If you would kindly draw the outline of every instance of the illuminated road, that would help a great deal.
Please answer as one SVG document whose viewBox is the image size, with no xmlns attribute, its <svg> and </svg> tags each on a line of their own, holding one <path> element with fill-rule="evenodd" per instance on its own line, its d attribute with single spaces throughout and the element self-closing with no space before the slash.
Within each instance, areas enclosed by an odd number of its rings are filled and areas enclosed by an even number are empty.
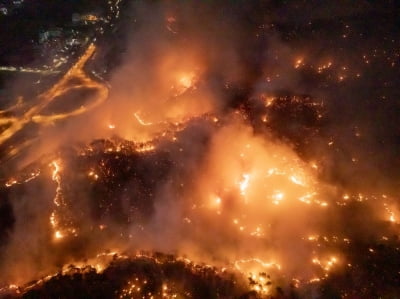
<svg viewBox="0 0 400 299">
<path fill-rule="evenodd" d="M 108 90 L 105 86 L 90 78 L 84 71 L 84 67 L 88 61 L 96 51 L 96 45 L 90 44 L 84 53 L 79 59 L 56 84 L 42 94 L 38 95 L 34 102 L 38 102 L 34 106 L 30 107 L 20 116 L 0 117 L 0 125 L 9 125 L 9 127 L 3 131 L 0 137 L 0 145 L 2 145 L 29 124 L 33 122 L 41 126 L 45 126 L 72 116 L 76 116 L 84 113 L 94 108 L 106 100 L 108 96 Z M 78 107 L 72 111 L 48 115 L 43 114 L 43 110 L 58 97 L 67 95 L 68 93 L 81 89 L 93 89 L 97 91 L 96 97 L 93 97 L 91 102 L 84 106 Z M 23 104 L 19 98 L 18 103 L 12 107 L 4 111 L 0 111 L 0 115 L 13 115 L 15 111 L 20 109 Z M 28 140 L 11 151 L 7 155 L 9 158 L 19 153 L 22 149 L 31 144 L 32 140 Z M 77 84 L 72 82 L 78 82 Z"/>
</svg>

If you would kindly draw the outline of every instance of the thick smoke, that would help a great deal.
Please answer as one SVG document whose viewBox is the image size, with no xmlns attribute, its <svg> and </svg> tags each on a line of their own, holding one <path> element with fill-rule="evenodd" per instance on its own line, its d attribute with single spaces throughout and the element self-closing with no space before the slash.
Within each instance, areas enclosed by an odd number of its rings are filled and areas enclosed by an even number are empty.
<svg viewBox="0 0 400 299">
<path fill-rule="evenodd" d="M 277 34 L 266 34 L 259 25 L 269 22 L 267 17 L 259 12 L 268 4 L 250 4 L 247 0 L 228 5 L 221 2 L 183 2 L 178 5 L 168 2 L 143 3 L 135 1 L 132 5 L 127 38 L 127 51 L 110 77 L 110 89 L 107 101 L 79 116 L 68 118 L 59 125 L 42 127 L 40 138 L 23 158 L 20 167 L 28 165 L 41 157 L 43 161 L 39 183 L 8 191 L 15 219 L 6 244 L 2 249 L 1 280 L 20 283 L 58 269 L 64 264 L 91 257 L 104 250 L 116 250 L 127 253 L 142 249 L 173 253 L 199 261 L 221 266 L 231 266 L 246 273 L 268 271 L 279 277 L 298 277 L 306 280 L 321 275 L 322 269 L 345 265 L 345 258 L 334 248 L 327 247 L 316 253 L 307 242 L 308 236 L 340 231 L 338 238 L 346 238 L 350 234 L 343 227 L 350 222 L 365 232 L 362 220 L 335 215 L 337 201 L 342 203 L 349 179 L 361 171 L 350 167 L 354 148 L 362 153 L 360 145 L 352 142 L 352 136 L 338 136 L 334 142 L 346 145 L 340 154 L 326 150 L 332 134 L 341 132 L 342 124 L 333 124 L 336 117 L 318 110 L 331 109 L 331 103 L 310 102 L 307 109 L 302 108 L 311 97 L 330 98 L 303 78 L 292 68 L 300 49 L 294 49 Z M 79 229 L 60 240 L 54 240 L 49 218 L 55 207 L 54 196 L 58 183 L 54 176 L 53 158 L 60 160 L 61 191 L 67 203 L 60 213 L 71 214 L 66 222 Z M 82 149 L 98 139 L 150 144 L 155 150 L 134 155 L 122 153 L 106 156 L 108 144 L 100 142 L 98 156 L 93 143 L 89 152 Z M 290 118 L 275 97 L 299 95 L 298 100 L 291 101 L 295 112 L 312 111 L 301 120 Z M 352 180 L 358 192 L 362 183 L 378 176 L 374 167 L 367 163 L 359 169 L 369 171 L 365 178 Z M 371 203 L 366 209 L 375 223 L 383 219 L 385 210 L 373 211 L 377 203 Z M 274 123 L 274 114 L 279 115 L 284 111 L 288 123 Z M 107 200 L 112 200 L 114 206 L 103 204 L 104 211 L 93 212 Z M 301 131 L 302 144 L 290 134 Z M 119 165 L 124 173 L 113 175 Z M 97 183 L 91 179 L 96 175 L 101 176 Z M 341 262 L 331 262 L 331 255 Z M 318 255 L 319 263 L 311 262 Z M 395 205 L 387 207 L 395 212 Z M 139 208 L 131 209 L 135 203 Z"/>
</svg>

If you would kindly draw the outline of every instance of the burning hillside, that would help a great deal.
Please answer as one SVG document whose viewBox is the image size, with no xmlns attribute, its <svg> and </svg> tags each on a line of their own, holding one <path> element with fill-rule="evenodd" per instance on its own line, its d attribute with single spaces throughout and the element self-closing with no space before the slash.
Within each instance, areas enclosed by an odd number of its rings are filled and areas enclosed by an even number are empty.
<svg viewBox="0 0 400 299">
<path fill-rule="evenodd" d="M 238 7 L 214 4 L 182 5 L 154 4 L 133 4 L 135 30 L 124 63 L 111 72 L 107 83 L 94 76 L 89 69 L 95 64 L 102 45 L 88 44 L 79 59 L 56 83 L 32 99 L 18 99 L 0 113 L 1 193 L 0 212 L 0 296 L 7 298 L 296 298 L 363 298 L 390 297 L 399 292 L 399 209 L 395 165 L 380 172 L 375 164 L 391 162 L 392 156 L 378 157 L 373 138 L 368 137 L 369 125 L 358 119 L 344 126 L 330 93 L 336 83 L 338 97 L 343 90 L 338 87 L 347 76 L 333 77 L 333 62 L 314 61 L 317 66 L 306 70 L 306 62 L 269 34 L 278 34 L 251 5 L 246 6 L 256 16 L 250 24 Z M 221 19 L 216 12 L 226 13 Z"/>
</svg>

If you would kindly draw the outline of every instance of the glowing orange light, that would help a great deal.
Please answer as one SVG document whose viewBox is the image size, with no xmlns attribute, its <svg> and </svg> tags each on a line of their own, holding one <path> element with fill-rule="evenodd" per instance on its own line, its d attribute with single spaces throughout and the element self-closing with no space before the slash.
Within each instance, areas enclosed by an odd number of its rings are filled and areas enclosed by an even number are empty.
<svg viewBox="0 0 400 299">
<path fill-rule="evenodd" d="M 139 123 L 143 126 L 150 126 L 154 123 L 144 121 L 139 115 L 137 111 L 136 113 L 135 111 L 134 116 Z"/>
<path fill-rule="evenodd" d="M 242 177 L 242 179 L 239 184 L 240 192 L 241 195 L 244 196 L 246 195 L 246 191 L 249 185 L 250 177 L 250 175 L 248 174 L 243 174 Z"/>
<path fill-rule="evenodd" d="M 62 233 L 60 231 L 56 231 L 54 235 L 55 239 L 62 239 L 64 237 Z"/>
</svg>

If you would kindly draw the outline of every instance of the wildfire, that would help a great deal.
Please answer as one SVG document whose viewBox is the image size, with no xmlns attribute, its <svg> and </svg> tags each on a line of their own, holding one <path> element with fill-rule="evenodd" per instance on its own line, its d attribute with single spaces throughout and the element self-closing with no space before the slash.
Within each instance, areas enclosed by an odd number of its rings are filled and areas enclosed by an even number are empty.
<svg viewBox="0 0 400 299">
<path fill-rule="evenodd" d="M 199 169 L 199 180 L 179 184 L 183 194 L 187 195 L 196 190 L 196 196 L 191 199 L 193 207 L 189 212 L 183 208 L 185 214 L 182 218 L 190 233 L 197 223 L 207 222 L 207 227 L 231 238 L 235 236 L 235 250 L 231 248 L 224 248 L 224 253 L 230 255 L 237 249 L 245 251 L 250 258 L 236 259 L 241 256 L 236 254 L 232 267 L 250 278 L 250 288 L 262 295 L 270 294 L 272 277 L 279 277 L 282 266 L 274 261 L 266 262 L 256 256 L 270 257 L 260 253 L 265 251 L 274 256 L 267 244 L 275 230 L 281 230 L 280 224 L 275 228 L 270 222 L 279 222 L 276 211 L 280 210 L 284 218 L 291 215 L 287 207 L 296 206 L 297 201 L 311 207 L 327 207 L 328 203 L 318 198 L 319 191 L 316 187 L 314 174 L 311 170 L 316 163 L 309 165 L 301 161 L 288 147 L 267 142 L 256 136 L 241 121 L 227 124 L 217 121 L 220 117 L 204 116 L 204 120 L 209 120 L 209 125 L 220 128 L 211 139 L 211 144 L 205 165 Z M 80 230 L 71 224 L 64 212 L 74 208 L 67 206 L 63 192 L 63 172 L 68 170 L 61 159 L 55 159 L 49 164 L 52 180 L 56 185 L 54 200 L 54 209 L 50 216 L 50 223 L 55 241 L 68 242 L 70 236 L 77 236 Z M 164 131 L 156 138 L 147 142 L 125 142 L 108 140 L 103 149 L 105 154 L 120 155 L 124 153 L 140 153 L 145 157 L 147 153 L 158 151 L 159 138 L 164 138 L 164 143 L 168 140 L 177 147 L 177 151 L 181 154 L 186 150 L 176 135 L 186 127 L 180 123 L 167 125 L 163 123 L 159 126 L 172 132 Z M 130 296 L 157 296 L 159 293 L 143 293 L 147 280 L 132 278 L 120 292 L 121 299 Z M 113 177 L 113 173 L 99 162 L 99 167 L 92 165 L 85 168 L 85 176 L 91 179 L 95 185 L 106 176 Z M 322 261 L 316 257 L 312 259 L 312 263 L 327 272 L 332 270 L 340 261 L 334 256 Z M 138 110 L 133 116 L 141 126 L 153 126 L 152 122 L 145 121 Z M 90 264 L 99 272 L 103 271 L 105 264 L 94 259 Z M 112 227 L 105 224 L 95 224 L 99 232 L 106 233 Z M 165 297 L 178 294 L 168 286 L 161 294 Z M 249 239 L 258 243 L 254 248 L 248 248 Z M 186 88 L 190 88 L 191 82 L 184 80 L 180 83 Z M 95 149 L 89 147 L 83 156 L 89 156 Z M 14 178 L 9 181 L 10 187 L 18 181 Z M 307 239 L 316 243 L 317 237 L 312 236 Z M 115 125 L 110 123 L 107 128 L 116 129 Z M 198 250 L 202 251 L 202 244 L 197 244 Z M 285 261 L 284 253 L 278 260 Z M 266 104 L 272 105 L 272 97 Z M 126 237 L 121 232 L 121 240 Z M 185 183 L 190 187 L 186 191 Z M 149 229 L 144 226 L 141 230 Z M 302 225 L 299 219 L 298 225 Z"/>
<path fill-rule="evenodd" d="M 173 28 L 175 23 L 176 23 L 176 18 L 174 16 L 170 16 L 166 18 L 166 27 L 168 31 L 174 34 L 175 34 L 179 33 Z"/>
<path fill-rule="evenodd" d="M 156 146 L 150 143 L 146 143 L 148 144 L 142 144 L 136 147 L 136 152 L 143 153 L 154 151 L 156 147 L 154 147 Z"/>
<path fill-rule="evenodd" d="M 235 261 L 234 265 L 237 270 L 243 271 L 244 268 L 248 268 L 250 264 L 250 266 L 255 267 L 259 266 L 260 271 L 264 268 L 265 271 L 265 268 L 275 268 L 279 270 L 281 270 L 281 266 L 278 264 L 274 262 L 265 262 L 262 260 L 258 258 L 252 258 L 250 259 L 244 259 Z"/>
<path fill-rule="evenodd" d="M 270 284 L 271 286 L 271 279 L 270 275 L 267 275 L 266 272 L 270 272 L 272 268 L 276 270 L 281 270 L 281 266 L 274 262 L 267 263 L 258 258 L 247 259 L 239 260 L 235 261 L 234 266 L 237 270 L 243 273 L 247 273 L 250 283 L 252 289 L 262 295 L 266 295 L 270 293 L 271 289 Z"/>
<path fill-rule="evenodd" d="M 25 102 L 25 112 L 17 118 L 9 119 L 10 125 L 6 130 L 1 133 L 0 138 L 0 146 L 14 136 L 32 122 L 39 124 L 42 128 L 57 121 L 62 120 L 85 113 L 96 107 L 105 101 L 108 96 L 108 89 L 102 84 L 92 79 L 86 75 L 83 69 L 88 60 L 92 57 L 96 50 L 96 45 L 90 44 L 82 56 L 78 60 L 55 85 L 43 93 L 37 96 L 37 104 L 29 107 Z M 80 88 L 92 89 L 97 91 L 97 96 L 92 98 L 85 106 L 81 106 L 69 112 L 49 114 L 43 114 L 43 112 L 55 99 L 67 94 L 71 91 Z M 23 150 L 27 148 L 35 141 L 35 137 L 27 140 L 18 147 L 8 153 L 8 157 L 14 157 Z M 81 82 L 80 86 L 70 85 L 74 80 Z M 15 108 L 11 107 L 8 111 L 9 113 Z M 18 98 L 18 106 L 22 102 Z"/>
<path fill-rule="evenodd" d="M 388 220 L 392 223 L 397 223 L 397 218 L 395 214 L 394 208 L 395 208 L 392 204 L 392 206 L 385 202 L 383 205 L 385 210 L 388 215 Z M 386 194 L 385 196 L 384 194 L 383 198 L 387 198 Z"/>
<path fill-rule="evenodd" d="M 193 86 L 194 75 L 192 74 L 190 75 L 186 75 L 182 76 L 179 80 L 179 84 L 184 88 L 187 89 Z"/>
<path fill-rule="evenodd" d="M 374 196 L 332 185 L 328 165 L 330 156 L 306 154 L 299 149 L 302 145 L 286 136 L 275 138 L 273 127 L 276 109 L 286 115 L 298 113 L 305 101 L 308 113 L 318 119 L 323 117 L 322 104 L 305 100 L 302 96 L 277 97 L 260 91 L 254 99 L 246 99 L 238 105 L 229 103 L 226 109 L 217 108 L 211 93 L 196 94 L 208 85 L 199 62 L 188 59 L 181 64 L 179 55 L 168 53 L 155 68 L 156 79 L 163 82 L 153 84 L 155 102 L 146 101 L 154 96 L 145 93 L 143 103 L 130 104 L 124 120 L 116 120 L 114 113 L 103 115 L 97 126 L 106 136 L 96 136 L 97 140 L 86 140 L 81 144 L 73 143 L 71 152 L 57 150 L 57 158 L 23 174 L 9 176 L 1 185 L 12 193 L 13 189 L 38 177 L 49 182 L 55 196 L 50 201 L 52 209 L 45 217 L 46 231 L 50 228 L 54 243 L 44 244 L 59 251 L 56 255 L 65 265 L 74 262 L 74 269 L 64 266 L 60 272 L 64 276 L 91 266 L 99 274 L 112 263 L 130 257 L 147 259 L 156 265 L 162 265 L 164 260 L 144 253 L 130 254 L 136 246 L 179 252 L 178 261 L 190 270 L 192 274 L 206 275 L 208 271 L 222 276 L 223 270 L 213 264 L 220 265 L 248 278 L 250 288 L 262 296 L 272 296 L 275 281 L 291 281 L 294 287 L 309 283 L 319 283 L 348 262 L 344 251 L 357 240 L 348 235 L 324 229 L 321 223 L 340 219 L 340 209 L 372 200 L 383 223 L 394 230 L 398 228 L 399 209 L 389 195 Z M 31 123 L 39 127 L 39 135 L 45 127 L 87 112 L 108 99 L 108 88 L 85 73 L 84 68 L 96 51 L 96 45 L 90 44 L 80 58 L 56 84 L 35 98 L 34 104 L 18 101 L 18 105 L 0 113 L 23 111 L 19 117 L 0 117 L 0 125 L 5 125 L 0 137 L 0 145 L 4 145 Z M 191 297 L 190 293 L 182 293 L 178 285 L 163 277 L 151 289 L 149 278 L 136 275 L 126 276 L 115 293 L 121 298 L 168 298 Z M 52 113 L 46 111 L 50 104 L 76 89 L 94 89 L 97 93 L 83 105 L 68 112 Z M 77 263 L 69 252 L 64 259 L 58 256 L 70 249 L 81 246 L 87 238 L 91 243 L 83 252 L 92 250 L 92 258 Z M 26 140 L 8 149 L 5 158 L 16 155 L 36 142 L 28 136 Z M 340 152 L 340 138 L 329 135 L 320 143 L 331 152 Z M 311 67 L 318 73 L 331 73 L 333 62 L 329 61 Z M 304 57 L 289 60 L 289 67 L 305 71 L 306 63 Z M 166 17 L 166 27 L 169 32 L 177 34 L 175 17 Z M 331 77 L 341 82 L 349 78 L 347 66 Z M 352 152 L 348 160 L 353 168 L 361 163 L 361 155 Z M 297 130 L 302 124 L 285 120 L 284 129 Z M 25 288 L 33 288 L 55 277 L 54 273 Z M 98 253 L 93 250 L 97 245 L 101 251 L 110 246 L 114 250 Z M 353 137 L 359 139 L 365 136 L 356 129 Z M 223 84 L 227 90 L 233 89 L 228 79 Z M 294 112 L 283 110 L 286 106 L 294 105 Z M 376 255 L 377 249 L 371 247 L 366 252 Z M 252 113 L 253 103 L 261 112 Z M 388 242 L 390 237 L 383 236 L 381 242 Z M 195 263 L 195 259 L 202 259 L 201 266 Z M 307 144 L 318 142 L 310 138 Z M 328 218 L 334 213 L 338 218 Z M 306 129 L 313 130 L 312 123 Z M 122 256 L 122 250 L 130 252 Z M 9 289 L 18 289 L 10 284 Z M 96 243 L 90 239 L 99 238 Z M 71 240 L 76 237 L 76 244 Z"/>
<path fill-rule="evenodd" d="M 52 213 L 51 213 L 49 221 L 53 230 L 54 234 L 54 240 L 60 240 L 66 237 L 66 235 L 77 235 L 77 230 L 73 227 L 61 227 L 61 221 L 58 219 L 61 215 L 61 211 L 67 207 L 67 205 L 64 199 L 62 192 L 61 171 L 62 171 L 61 160 L 53 160 L 49 166 L 53 168 L 52 175 L 52 180 L 56 183 L 56 187 L 55 194 L 53 201 L 55 207 Z"/>
<path fill-rule="evenodd" d="M 250 177 L 250 175 L 248 174 L 243 174 L 242 177 L 242 179 L 239 184 L 240 192 L 241 195 L 244 196 L 246 195 L 246 191 L 249 185 Z"/>
<path fill-rule="evenodd" d="M 61 204 L 60 200 L 61 194 L 61 181 L 60 172 L 61 170 L 60 161 L 55 160 L 53 161 L 52 161 L 50 165 L 53 169 L 52 176 L 52 180 L 56 182 L 57 184 L 56 191 L 56 195 L 54 199 L 54 203 L 56 206 L 60 206 Z"/>
<path fill-rule="evenodd" d="M 135 119 L 139 122 L 140 125 L 145 126 L 149 126 L 153 125 L 153 123 L 144 121 L 139 115 L 138 112 L 135 112 L 134 115 Z"/>
<path fill-rule="evenodd" d="M 278 191 L 272 196 L 273 200 L 273 202 L 276 206 L 277 205 L 281 202 L 280 201 L 284 199 L 284 193 L 279 191 Z"/>
<path fill-rule="evenodd" d="M 290 175 L 290 180 L 295 184 L 302 186 L 305 186 L 304 182 L 294 175 L 292 175 L 291 177 Z"/>
<path fill-rule="evenodd" d="M 195 73 L 192 72 L 188 73 L 184 73 L 179 76 L 177 80 L 176 85 L 172 86 L 175 91 L 174 96 L 177 97 L 183 94 L 190 89 L 195 89 L 196 77 Z"/>
<path fill-rule="evenodd" d="M 296 69 L 304 65 L 304 61 L 303 58 L 299 58 L 297 59 L 296 60 L 294 65 L 294 69 L 295 67 Z"/>
<path fill-rule="evenodd" d="M 60 231 L 56 231 L 54 235 L 55 239 L 62 239 L 64 237 L 62 233 Z"/>
<path fill-rule="evenodd" d="M 329 272 L 333 267 L 339 263 L 339 260 L 334 256 L 332 256 L 327 259 L 323 261 L 322 261 L 318 258 L 314 258 L 312 259 L 312 263 L 320 266 L 324 271 Z"/>
</svg>

